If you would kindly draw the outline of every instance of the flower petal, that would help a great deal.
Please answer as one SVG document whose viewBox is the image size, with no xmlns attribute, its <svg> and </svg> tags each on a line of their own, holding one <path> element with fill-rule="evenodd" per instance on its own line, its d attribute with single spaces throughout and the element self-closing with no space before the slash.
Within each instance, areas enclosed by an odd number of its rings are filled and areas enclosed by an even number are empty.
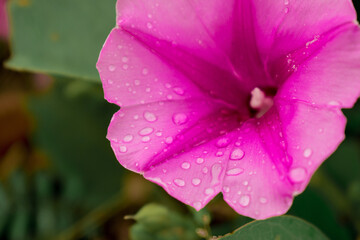
<svg viewBox="0 0 360 240">
<path fill-rule="evenodd" d="M 344 138 L 345 119 L 339 109 L 318 108 L 301 102 L 277 101 L 275 106 L 262 118 L 258 120 L 250 120 L 239 130 L 238 134 L 243 139 L 238 147 L 244 152 L 244 157 L 239 161 L 229 161 L 227 171 L 234 169 L 243 169 L 243 173 L 236 175 L 225 175 L 223 188 L 224 200 L 239 213 L 257 219 L 261 219 L 285 213 L 291 205 L 293 196 L 303 191 L 314 172 L 319 166 L 337 147 Z"/>
<path fill-rule="evenodd" d="M 316 1 L 306 0 L 286 0 L 282 1 L 260 0 L 254 0 L 254 4 L 256 24 L 256 33 L 258 41 L 258 45 L 261 53 L 268 55 L 271 60 L 287 54 L 305 45 L 309 41 L 313 40 L 315 36 L 319 35 L 345 23 L 355 22 L 356 18 L 356 13 L 350 0 L 320 0 Z"/>
<path fill-rule="evenodd" d="M 123 106 L 133 105 L 160 101 L 185 99 L 191 97 L 200 97 L 203 95 L 197 87 L 183 75 L 175 71 L 153 53 L 136 41 L 127 33 L 119 29 L 114 29 L 109 36 L 101 52 L 97 65 L 103 85 L 105 97 L 108 101 Z"/>
<path fill-rule="evenodd" d="M 197 13 L 190 1 L 174 1 L 170 2 L 166 0 L 123 0 L 117 2 L 117 24 L 131 33 L 140 32 L 150 35 L 159 40 L 165 40 L 173 43 L 191 51 L 192 54 L 207 60 L 213 63 L 218 63 L 219 66 L 224 66 L 224 58 L 227 57 L 221 53 L 209 33 L 209 30 L 198 17 Z M 210 5 L 203 5 L 204 9 L 209 10 L 214 6 Z"/>
<path fill-rule="evenodd" d="M 297 67 L 297 71 L 293 73 L 280 89 L 278 94 L 280 98 L 291 99 L 297 99 L 318 105 L 338 106 L 344 108 L 351 108 L 360 95 L 360 42 L 356 40 L 360 39 L 360 28 L 357 26 L 352 26 L 338 35 L 324 46 L 319 53 L 308 61 Z"/>
<path fill-rule="evenodd" d="M 217 140 L 214 140 L 192 149 L 192 151 L 181 154 L 151 169 L 144 174 L 145 178 L 158 184 L 164 188 L 171 196 L 189 205 L 193 206 L 196 210 L 200 210 L 202 208 L 221 191 L 222 183 L 226 168 L 226 159 L 222 156 L 230 149 L 225 148 L 221 150 L 215 146 Z"/>
<path fill-rule="evenodd" d="M 167 160 L 176 161 L 172 156 L 191 150 L 195 146 L 202 144 L 216 138 L 225 132 L 235 128 L 239 123 L 238 117 L 230 115 L 223 109 L 227 106 L 213 102 L 208 99 L 191 99 L 189 100 L 183 100 L 159 102 L 155 102 L 149 104 L 125 107 L 115 114 L 109 127 L 107 138 L 111 141 L 111 145 L 119 161 L 124 167 L 137 172 L 143 172 Z"/>
<path fill-rule="evenodd" d="M 244 107 L 243 104 L 249 93 L 254 87 L 256 81 L 242 78 L 239 82 L 239 77 L 229 58 L 218 42 L 223 40 L 218 40 L 212 33 L 217 30 L 209 28 L 217 28 L 221 26 L 221 20 L 220 25 L 211 25 L 207 26 L 202 20 L 198 10 L 190 1 L 169 2 L 164 0 L 160 1 L 146 1 L 142 0 L 128 1 L 118 1 L 117 9 L 118 11 L 118 23 L 121 29 L 132 37 L 134 42 L 135 41 L 152 54 L 158 57 L 162 60 L 167 63 L 167 66 L 187 77 L 206 94 L 225 101 L 231 104 Z M 202 6 L 205 10 L 215 6 L 211 4 Z M 231 45 L 230 39 L 226 39 L 227 43 Z M 150 65 L 150 61 L 142 60 Z M 262 79 L 262 77 L 254 78 L 255 79 Z M 226 16 L 221 18 L 226 20 Z M 134 53 L 134 56 L 139 56 Z"/>
</svg>

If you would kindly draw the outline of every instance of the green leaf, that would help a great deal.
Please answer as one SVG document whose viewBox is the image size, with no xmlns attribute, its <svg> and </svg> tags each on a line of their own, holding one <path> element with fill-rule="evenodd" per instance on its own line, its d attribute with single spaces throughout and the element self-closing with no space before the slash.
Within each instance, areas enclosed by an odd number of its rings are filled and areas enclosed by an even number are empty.
<svg viewBox="0 0 360 240">
<path fill-rule="evenodd" d="M 135 219 L 137 223 L 131 227 L 130 234 L 132 240 L 194 240 L 199 239 L 196 233 L 196 225 L 191 218 L 182 215 L 176 212 L 170 210 L 163 206 L 156 204 L 148 204 L 141 209 L 136 215 L 132 217 L 127 217 Z"/>
<path fill-rule="evenodd" d="M 63 180 L 65 185 L 63 190 L 66 200 L 76 202 L 85 208 L 90 208 L 94 207 L 118 193 L 122 185 L 121 179 L 123 171 L 122 167 L 117 162 L 106 136 L 107 128 L 112 115 L 118 108 L 108 103 L 103 99 L 103 95 L 99 85 L 82 81 L 78 81 L 87 87 L 80 87 L 81 90 L 74 91 L 74 83 L 77 87 L 76 81 L 68 81 L 65 79 L 55 81 L 54 90 L 43 96 L 35 97 L 30 100 L 29 107 L 30 111 L 34 114 L 36 125 L 36 130 L 33 137 L 36 145 L 49 156 L 50 160 L 54 165 L 55 169 Z"/>
<path fill-rule="evenodd" d="M 99 53 L 104 42 L 112 27 L 115 27 L 115 4 L 116 0 L 43 0 L 14 0 L 9 2 L 12 27 L 11 45 L 12 47 L 12 56 L 6 65 L 11 68 L 15 69 L 64 75 L 69 76 L 96 81 L 100 80 L 95 66 Z"/>
<path fill-rule="evenodd" d="M 314 226 L 298 218 L 290 216 L 281 216 L 263 220 L 254 221 L 240 228 L 233 233 L 230 234 L 219 239 L 222 240 L 237 240 L 241 239 L 252 240 L 303 240 L 307 239 L 316 240 L 324 240 L 328 239 L 323 233 Z"/>
<path fill-rule="evenodd" d="M 332 237 L 334 239 L 348 240 L 352 239 L 351 232 L 347 227 L 346 223 L 340 220 L 337 212 L 329 201 L 329 196 L 323 196 L 317 189 L 310 185 L 305 191 L 294 199 L 294 202 L 289 212 L 288 213 L 292 215 L 296 216 L 309 222 L 316 226 L 327 235 Z M 324 188 L 323 183 L 319 187 Z"/>
</svg>

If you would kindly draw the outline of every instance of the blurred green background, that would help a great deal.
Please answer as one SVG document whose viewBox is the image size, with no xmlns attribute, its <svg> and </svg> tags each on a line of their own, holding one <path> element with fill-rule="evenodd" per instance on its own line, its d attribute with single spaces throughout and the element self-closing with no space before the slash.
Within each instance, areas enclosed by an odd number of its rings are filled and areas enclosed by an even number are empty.
<svg viewBox="0 0 360 240">
<path fill-rule="evenodd" d="M 212 236 L 225 235 L 251 220 L 236 213 L 218 196 L 202 211 L 196 212 L 168 196 L 161 188 L 145 180 L 140 176 L 124 169 L 116 160 L 108 142 L 105 138 L 107 127 L 112 115 L 119 108 L 105 101 L 95 64 L 102 45 L 115 23 L 115 0 L 9 0 L 7 4 L 10 23 L 10 39 L 0 39 L 0 131 L 0 239 L 18 240 L 37 239 L 129 239 L 130 234 L 134 240 L 161 239 L 208 239 Z M 346 139 L 339 148 L 317 171 L 305 192 L 297 197 L 288 214 L 298 217 L 316 226 L 331 239 L 360 239 L 360 101 L 354 108 L 343 112 L 348 118 Z M 289 223 L 300 220 L 284 217 L 256 227 L 264 229 L 281 221 Z M 359 1 L 353 2 L 359 11 Z M 294 231 L 308 231 L 300 228 Z"/>
</svg>

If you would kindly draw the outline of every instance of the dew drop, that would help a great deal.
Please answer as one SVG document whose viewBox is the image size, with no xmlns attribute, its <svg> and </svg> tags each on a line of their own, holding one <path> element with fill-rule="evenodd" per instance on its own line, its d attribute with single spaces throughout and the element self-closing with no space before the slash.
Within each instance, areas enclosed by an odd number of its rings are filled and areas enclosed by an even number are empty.
<svg viewBox="0 0 360 240">
<path fill-rule="evenodd" d="M 179 87 L 175 87 L 173 90 L 176 94 L 180 95 L 184 95 L 184 90 L 183 89 Z"/>
<path fill-rule="evenodd" d="M 188 121 L 188 117 L 183 113 L 176 113 L 178 114 L 174 114 L 172 118 L 173 122 L 177 125 L 181 125 L 186 123 Z"/>
<path fill-rule="evenodd" d="M 153 128 L 147 127 L 145 128 L 144 128 L 138 133 L 142 136 L 145 136 L 150 134 L 155 130 Z"/>
<path fill-rule="evenodd" d="M 196 210 L 200 210 L 202 208 L 202 204 L 199 202 L 195 202 L 194 201 L 193 206 Z"/>
<path fill-rule="evenodd" d="M 220 157 L 224 155 L 224 152 L 220 151 L 218 151 L 218 153 L 217 151 L 215 155 L 218 157 Z"/>
<path fill-rule="evenodd" d="M 157 118 L 154 113 L 152 113 L 147 111 L 145 112 L 144 113 L 144 118 L 149 122 L 154 122 L 158 119 Z"/>
<path fill-rule="evenodd" d="M 226 175 L 231 176 L 235 176 L 240 174 L 244 172 L 244 169 L 240 168 L 233 168 L 235 169 L 228 170 L 226 173 Z"/>
<path fill-rule="evenodd" d="M 202 169 L 202 171 L 204 174 L 208 173 L 208 169 L 209 168 L 205 167 Z"/>
<path fill-rule="evenodd" d="M 129 135 L 131 134 L 124 136 L 123 141 L 127 143 L 132 141 L 133 139 L 133 135 Z"/>
<path fill-rule="evenodd" d="M 170 136 L 165 138 L 165 143 L 170 144 L 173 142 L 173 137 Z"/>
<path fill-rule="evenodd" d="M 228 146 L 230 143 L 230 139 L 228 138 L 221 138 L 216 142 L 216 146 L 220 148 L 222 148 Z"/>
<path fill-rule="evenodd" d="M 242 195 L 239 200 L 239 204 L 244 207 L 248 206 L 250 202 L 250 198 L 249 195 Z"/>
<path fill-rule="evenodd" d="M 149 69 L 145 68 L 142 70 L 142 74 L 145 75 L 147 75 L 149 71 L 147 70 Z"/>
<path fill-rule="evenodd" d="M 198 178 L 194 178 L 192 179 L 192 183 L 194 186 L 198 186 L 201 182 L 202 181 Z"/>
<path fill-rule="evenodd" d="M 206 188 L 208 189 L 205 189 L 205 194 L 208 195 L 212 195 L 214 193 L 214 189 L 210 188 Z"/>
<path fill-rule="evenodd" d="M 149 21 L 147 24 L 147 28 L 150 29 L 154 28 L 153 27 L 153 26 Z"/>
<path fill-rule="evenodd" d="M 244 154 L 245 156 L 244 151 L 240 150 L 242 149 L 237 148 L 233 150 L 230 156 L 230 160 L 241 160 L 244 156 Z"/>
<path fill-rule="evenodd" d="M 124 64 L 123 67 L 124 70 L 127 70 L 129 66 L 126 64 Z"/>
<path fill-rule="evenodd" d="M 185 186 L 185 181 L 183 179 L 177 178 L 178 179 L 174 179 L 174 182 L 177 186 L 181 187 Z"/>
<path fill-rule="evenodd" d="M 309 148 L 308 148 L 306 149 L 305 149 L 303 154 L 305 158 L 309 158 L 311 156 L 312 152 L 313 151 Z"/>
<path fill-rule="evenodd" d="M 145 136 L 142 138 L 142 142 L 149 142 L 150 141 L 150 137 L 149 136 Z"/>
<path fill-rule="evenodd" d="M 197 158 L 196 161 L 196 163 L 201 164 L 205 161 L 204 160 L 203 158 Z"/>
<path fill-rule="evenodd" d="M 127 152 L 127 147 L 125 146 L 120 146 L 119 149 L 120 152 L 123 153 Z"/>
<path fill-rule="evenodd" d="M 211 169 L 211 173 L 212 177 L 211 185 L 214 185 L 219 183 L 220 181 L 220 177 L 222 170 L 222 165 L 217 163 L 213 165 Z"/>
<path fill-rule="evenodd" d="M 138 79 L 134 80 L 134 85 L 139 86 L 140 84 L 140 80 L 136 80 Z"/>
<path fill-rule="evenodd" d="M 110 69 L 108 70 L 112 72 L 115 71 L 116 67 L 113 65 L 109 65 L 108 69 Z"/>
<path fill-rule="evenodd" d="M 227 193 L 230 191 L 230 187 L 226 186 L 224 186 L 223 189 L 224 192 Z"/>
<path fill-rule="evenodd" d="M 298 168 L 294 168 L 290 170 L 289 175 L 290 179 L 294 182 L 297 183 L 302 182 L 306 179 L 307 173 L 305 169 L 301 167 L 296 167 Z"/>
<path fill-rule="evenodd" d="M 189 162 L 183 162 L 181 166 L 183 169 L 189 169 L 191 165 L 190 164 Z"/>
<path fill-rule="evenodd" d="M 340 106 L 341 104 L 337 101 L 331 101 L 327 104 L 330 106 Z"/>
<path fill-rule="evenodd" d="M 129 57 L 124 57 L 126 56 L 122 57 L 122 62 L 126 63 L 126 61 L 127 63 L 129 59 L 127 58 Z"/>
</svg>

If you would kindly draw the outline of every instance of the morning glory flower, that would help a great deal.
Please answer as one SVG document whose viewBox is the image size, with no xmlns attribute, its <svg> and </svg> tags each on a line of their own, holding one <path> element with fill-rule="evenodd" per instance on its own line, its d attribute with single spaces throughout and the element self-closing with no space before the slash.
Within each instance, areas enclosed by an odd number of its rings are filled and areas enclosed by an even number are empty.
<svg viewBox="0 0 360 240">
<path fill-rule="evenodd" d="M 293 197 L 304 190 L 314 172 L 336 149 L 343 140 L 346 121 L 340 108 L 351 108 L 360 94 L 360 32 L 353 6 L 350 0 L 278 0 L 186 0 L 175 1 L 163 0 L 122 0 L 117 2 L 117 27 L 112 30 L 101 52 L 97 66 L 103 84 L 105 99 L 122 107 L 111 120 L 107 136 L 118 160 L 125 168 L 142 174 L 145 178 L 162 186 L 171 196 L 199 210 L 220 192 L 228 204 L 240 214 L 259 219 L 284 214 L 292 204 Z"/>
</svg>

